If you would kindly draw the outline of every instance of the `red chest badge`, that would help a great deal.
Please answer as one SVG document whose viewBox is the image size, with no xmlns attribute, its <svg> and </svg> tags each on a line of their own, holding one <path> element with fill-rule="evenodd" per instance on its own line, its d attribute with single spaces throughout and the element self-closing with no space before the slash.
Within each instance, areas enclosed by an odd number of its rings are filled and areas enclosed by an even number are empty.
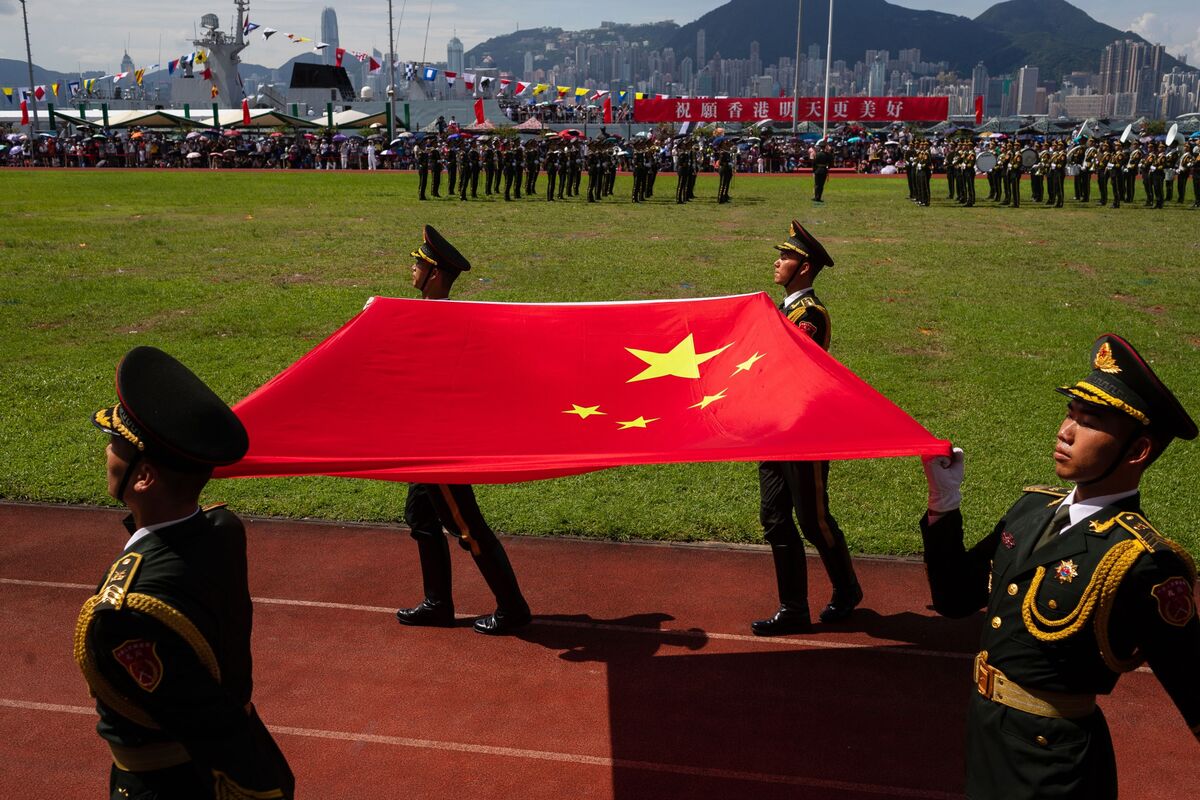
<svg viewBox="0 0 1200 800">
<path fill-rule="evenodd" d="M 154 643 L 143 639 L 128 640 L 112 651 L 115 659 L 123 666 L 138 685 L 147 692 L 154 692 L 162 679 L 164 670 L 163 665 L 156 652 Z"/>
<path fill-rule="evenodd" d="M 1015 539 L 1009 531 L 1005 530 L 1001 536 L 1001 542 L 1005 548 L 1011 549 L 1016 545 Z"/>
<path fill-rule="evenodd" d="M 1182 627 L 1190 621 L 1194 614 L 1195 610 L 1192 588 L 1183 577 L 1173 577 L 1164 582 L 1154 586 L 1151 592 L 1157 601 L 1159 615 L 1169 624 Z"/>
<path fill-rule="evenodd" d="M 811 338 L 816 336 L 817 329 L 815 325 L 807 321 L 802 321 L 798 323 L 798 327 L 807 335 Z"/>
</svg>

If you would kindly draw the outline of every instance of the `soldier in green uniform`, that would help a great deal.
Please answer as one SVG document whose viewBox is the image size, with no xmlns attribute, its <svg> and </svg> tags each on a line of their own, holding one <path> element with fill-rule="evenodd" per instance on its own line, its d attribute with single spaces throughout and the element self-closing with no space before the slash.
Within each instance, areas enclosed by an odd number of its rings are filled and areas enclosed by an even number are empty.
<svg viewBox="0 0 1200 800">
<path fill-rule="evenodd" d="M 1142 151 L 1136 142 L 1129 146 L 1129 150 L 1123 170 L 1123 200 L 1128 203 L 1133 203 L 1137 176 L 1141 168 Z"/>
<path fill-rule="evenodd" d="M 976 152 L 970 141 L 964 141 L 960 148 L 959 159 L 960 203 L 967 207 L 974 207 L 976 199 L 975 185 L 976 175 Z"/>
<path fill-rule="evenodd" d="M 547 193 L 546 197 L 547 201 L 553 201 L 555 197 L 556 184 L 559 173 L 560 156 L 557 148 L 551 148 L 548 152 L 545 161 L 545 167 L 547 179 Z"/>
<path fill-rule="evenodd" d="M 968 709 L 967 794 L 973 800 L 1031 800 L 1038 798 L 1105 800 L 1118 797 L 1115 763 L 1108 727 L 1095 697 L 1111 693 L 1120 675 L 1147 662 L 1196 737 L 1200 739 L 1200 683 L 1194 677 L 1200 658 L 1200 626 L 1194 608 L 1195 565 L 1185 550 L 1156 531 L 1142 513 L 1138 490 L 1143 474 L 1174 438 L 1194 439 L 1198 429 L 1186 411 L 1130 344 L 1110 333 L 1093 343 L 1090 375 L 1058 390 L 1070 398 L 1054 449 L 1055 473 L 1074 488 L 1029 487 L 984 540 L 965 550 L 960 495 L 962 452 L 924 459 L 929 491 L 928 514 L 920 520 L 933 607 L 944 616 L 963 617 L 985 607 L 987 616 Z"/>
<path fill-rule="evenodd" d="M 780 606 L 772 617 L 751 623 L 753 633 L 764 636 L 806 632 L 811 629 L 807 587 L 806 553 L 792 514 L 799 520 L 802 535 L 817 549 L 833 586 L 833 596 L 818 617 L 825 624 L 846 619 L 861 601 L 863 595 L 853 567 L 844 534 L 829 510 L 827 486 L 829 462 L 764 462 L 759 465 L 760 519 L 774 562 Z M 786 242 L 775 247 L 780 254 L 774 265 L 774 282 L 788 293 L 779 310 L 824 350 L 828 350 L 831 334 L 829 314 L 813 292 L 813 283 L 821 269 L 834 263 L 822 245 L 794 219 Z"/>
<path fill-rule="evenodd" d="M 930 195 L 931 173 L 932 166 L 928 140 L 923 140 L 918 144 L 914 164 L 914 176 L 917 205 L 924 207 L 929 207 L 931 199 Z"/>
<path fill-rule="evenodd" d="M 416 607 L 398 609 L 395 616 L 403 625 L 453 627 L 455 620 L 451 582 L 451 564 L 448 544 L 443 529 L 452 533 L 462 547 L 470 552 L 481 574 L 497 599 L 497 610 L 474 621 L 475 632 L 492 635 L 507 634 L 531 622 L 530 609 L 522 593 L 504 548 L 482 515 L 471 485 L 409 484 L 405 508 L 405 519 L 417 544 L 423 580 L 424 598 Z M 423 242 L 412 254 L 413 287 L 426 299 L 441 300 L 448 298 L 453 283 L 461 273 L 470 270 L 470 263 L 430 225 L 423 229 Z"/>
<path fill-rule="evenodd" d="M 497 150 L 494 143 L 483 150 L 483 165 L 485 189 L 485 196 L 491 196 L 494 182 L 498 193 L 499 186 L 497 168 Z"/>
<path fill-rule="evenodd" d="M 222 506 L 200 510 L 198 500 L 215 467 L 237 462 L 249 448 L 246 430 L 227 405 L 185 366 L 156 348 L 140 346 L 127 353 L 116 369 L 117 404 L 98 410 L 91 421 L 110 437 L 106 451 L 108 492 L 131 511 L 123 523 L 131 535 L 94 595 L 85 602 L 76 624 L 74 654 L 96 703 L 100 719 L 96 730 L 112 751 L 109 790 L 111 798 L 292 798 L 295 782 L 286 761 L 253 707 L 251 647 L 252 607 L 247 578 L 246 535 L 240 519 Z"/>
<path fill-rule="evenodd" d="M 1097 175 L 1097 183 L 1099 198 L 1097 205 L 1102 206 L 1107 205 L 1108 195 L 1108 188 L 1110 177 L 1113 173 L 1113 168 L 1111 160 L 1111 150 L 1108 142 L 1104 141 L 1098 145 L 1094 162 L 1094 168 Z"/>
<path fill-rule="evenodd" d="M 1030 167 L 1030 198 L 1033 203 L 1043 203 L 1045 179 L 1049 172 L 1051 155 L 1044 143 L 1040 143 L 1034 148 L 1038 155 L 1038 161 Z"/>
<path fill-rule="evenodd" d="M 1192 171 L 1196 169 L 1195 162 L 1195 158 L 1185 146 L 1181 151 L 1178 162 L 1177 173 L 1177 191 L 1176 204 L 1183 204 L 1186 191 L 1188 178 Z"/>
<path fill-rule="evenodd" d="M 423 201 L 427 199 L 426 195 L 429 166 L 429 155 L 427 149 L 420 145 L 416 145 L 414 151 L 418 176 L 418 190 L 419 200 Z"/>
<path fill-rule="evenodd" d="M 730 149 L 726 148 L 721 151 L 718 160 L 718 173 L 719 177 L 718 196 L 718 203 L 726 203 L 730 202 L 730 188 L 734 173 L 733 160 Z"/>
</svg>

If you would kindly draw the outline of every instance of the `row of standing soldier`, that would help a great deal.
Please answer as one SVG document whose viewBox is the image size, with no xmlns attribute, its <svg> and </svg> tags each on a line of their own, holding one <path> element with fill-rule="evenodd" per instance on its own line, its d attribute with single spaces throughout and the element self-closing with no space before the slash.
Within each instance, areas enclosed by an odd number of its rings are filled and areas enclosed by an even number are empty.
<svg viewBox="0 0 1200 800">
<path fill-rule="evenodd" d="M 1025 147 L 1013 140 L 978 153 L 968 140 L 949 147 L 946 158 L 948 198 L 968 207 L 975 204 L 974 179 L 977 171 L 976 160 L 987 155 L 988 200 L 1007 206 L 1019 207 L 1022 174 L 1029 171 L 1031 199 L 1035 202 L 1062 208 L 1066 196 L 1067 178 L 1072 178 L 1073 200 L 1083 203 L 1091 202 L 1092 175 L 1096 175 L 1099 198 L 1096 205 L 1108 205 L 1111 190 L 1113 208 L 1134 201 L 1137 177 L 1142 176 L 1145 206 L 1160 209 L 1174 198 L 1177 205 L 1183 205 L 1190 177 L 1193 188 L 1193 208 L 1200 208 L 1200 146 L 1172 148 L 1162 143 L 1149 145 L 1144 151 L 1139 144 L 1088 138 L 1069 149 L 1064 139 Z M 928 205 L 932 161 L 927 143 L 917 142 L 906 153 L 910 199 L 921 205 Z"/>
<path fill-rule="evenodd" d="M 620 156 L 618 149 L 610 143 L 567 141 L 553 143 L 543 153 L 537 142 L 507 147 L 499 142 L 468 141 L 443 151 L 435 146 L 417 146 L 414 150 L 418 179 L 419 200 L 442 196 L 442 173 L 446 173 L 449 197 L 457 193 L 461 201 L 478 197 L 479 180 L 482 173 L 484 196 L 503 194 L 506 201 L 541 195 L 537 187 L 538 178 L 544 170 L 546 177 L 546 201 L 580 195 L 582 176 L 587 173 L 587 202 L 597 202 L 613 194 Z M 654 141 L 635 144 L 628 156 L 633 179 L 632 202 L 641 202 L 653 196 L 659 165 Z M 677 156 L 676 202 L 682 204 L 695 198 L 695 184 L 701 158 L 695 147 L 686 147 Z M 732 154 L 724 149 L 718 156 L 717 169 L 719 180 L 718 203 L 730 202 L 730 189 L 734 171 Z"/>
</svg>

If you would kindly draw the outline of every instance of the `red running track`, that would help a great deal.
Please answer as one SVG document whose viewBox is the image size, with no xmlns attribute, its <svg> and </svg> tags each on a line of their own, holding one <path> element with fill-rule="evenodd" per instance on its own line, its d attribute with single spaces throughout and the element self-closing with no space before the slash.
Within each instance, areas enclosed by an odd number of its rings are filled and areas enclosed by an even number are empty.
<svg viewBox="0 0 1200 800">
<path fill-rule="evenodd" d="M 512 537 L 505 542 L 536 617 L 519 637 L 495 639 L 473 633 L 468 615 L 491 611 L 491 597 L 466 553 L 454 551 L 459 628 L 404 629 L 391 614 L 421 599 L 415 546 L 404 529 L 256 520 L 248 523 L 255 616 L 255 703 L 294 768 L 301 798 L 613 798 L 811 798 L 961 798 L 963 723 L 979 617 L 952 622 L 930 613 L 922 566 L 911 561 L 858 559 L 867 605 L 845 625 L 821 627 L 808 636 L 765 640 L 749 635 L 747 621 L 774 610 L 771 558 L 765 549 L 632 544 Z M 0 759 L 0 797 L 96 798 L 104 795 L 109 755 L 94 732 L 95 714 L 70 652 L 76 612 L 124 544 L 119 512 L 99 509 L 0 504 L 0 636 L 0 721 L 8 732 Z M 1125 675 L 1114 695 L 1101 701 L 1117 742 L 1122 798 L 1162 798 L 1195 781 L 1196 744 L 1151 673 Z M 816 559 L 812 559 L 814 606 L 829 590 Z"/>
</svg>

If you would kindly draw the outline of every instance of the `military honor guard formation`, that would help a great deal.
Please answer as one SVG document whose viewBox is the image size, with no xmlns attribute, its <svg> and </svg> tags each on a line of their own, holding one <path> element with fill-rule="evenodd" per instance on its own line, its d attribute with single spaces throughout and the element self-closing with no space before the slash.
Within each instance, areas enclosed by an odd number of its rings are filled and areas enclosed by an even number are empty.
<svg viewBox="0 0 1200 800">
<path fill-rule="evenodd" d="M 452 135 L 431 136 L 414 148 L 419 200 L 457 197 L 462 200 L 503 196 L 504 201 L 527 199 L 557 201 L 583 196 L 582 181 L 586 174 L 586 202 L 595 203 L 614 196 L 615 181 L 619 170 L 627 170 L 634 180 L 630 200 L 638 204 L 652 198 L 662 159 L 663 144 L 652 139 L 635 139 L 628 143 L 605 135 L 595 139 L 550 137 L 522 142 L 494 137 L 465 138 Z M 702 168 L 702 146 L 691 138 L 675 146 L 671 161 L 676 177 L 674 200 L 679 205 L 695 199 L 695 181 Z M 703 158 L 712 159 L 719 178 L 717 203 L 728 203 L 735 168 L 730 146 L 705 154 Z M 539 186 L 539 178 L 545 176 L 544 192 Z M 441 193 L 445 174 L 446 194 Z"/>
<path fill-rule="evenodd" d="M 968 138 L 941 144 L 948 190 L 946 199 L 967 207 L 976 206 L 975 176 L 986 175 L 988 190 L 985 200 L 1002 206 L 1021 207 L 1023 175 L 1029 175 L 1029 201 L 1062 209 L 1069 192 L 1071 202 L 1084 205 L 1093 202 L 1092 180 L 1096 181 L 1096 205 L 1116 207 L 1135 203 L 1139 177 L 1142 185 L 1142 206 L 1160 210 L 1172 203 L 1183 208 L 1190 182 L 1193 199 L 1188 208 L 1200 208 L 1200 144 L 1189 144 L 1172 131 L 1165 141 L 1142 143 L 1127 136 L 1103 139 L 1084 136 L 1072 145 L 1066 138 L 1025 144 L 1014 139 L 996 143 L 976 143 Z M 927 139 L 910 143 L 905 152 L 909 199 L 924 207 L 930 205 L 933 164 L 932 145 Z"/>
<path fill-rule="evenodd" d="M 1117 797 L 1113 744 L 1096 696 L 1109 694 L 1122 674 L 1147 663 L 1194 735 L 1200 741 L 1200 623 L 1195 615 L 1195 563 L 1186 551 L 1152 526 L 1138 493 L 1143 476 L 1175 439 L 1195 440 L 1197 425 L 1142 355 L 1120 335 L 1105 334 L 1092 343 L 1085 377 L 1057 388 L 1067 402 L 1052 458 L 1063 487 L 1028 486 L 986 537 L 968 548 L 960 509 L 965 457 L 960 448 L 923 461 L 929 496 L 919 523 L 933 608 L 947 617 L 986 612 L 968 700 L 967 791 L 972 800 Z M 291 798 L 297 792 L 289 765 L 253 707 L 250 647 L 252 617 L 244 526 L 230 509 L 197 505 L 214 467 L 238 461 L 248 449 L 247 432 L 230 408 L 185 366 L 156 348 L 138 346 L 116 366 L 116 402 L 96 412 L 91 421 L 107 435 L 108 492 L 129 509 L 128 538 L 79 614 L 74 653 L 99 713 L 98 732 L 113 752 L 108 788 L 112 798 Z M 842 531 L 829 508 L 827 461 L 779 461 L 759 463 L 760 520 L 773 560 L 780 604 L 773 615 L 748 625 L 756 636 L 781 636 L 812 631 L 804 540 L 813 546 L 834 588 L 818 619 L 833 626 L 853 616 L 865 599 Z M 452 626 L 455 619 L 447 531 L 470 555 L 497 601 L 495 611 L 474 621 L 474 631 L 489 635 L 511 634 L 535 621 L 504 548 L 488 524 L 469 485 L 410 484 L 403 515 L 417 544 L 423 582 L 421 602 L 395 612 L 404 626 Z M 547 149 L 472 147 L 459 149 L 449 180 L 463 198 L 483 171 L 486 192 L 497 193 L 503 172 L 505 197 L 539 195 L 536 176 L 545 168 L 547 200 L 578 195 L 583 171 L 589 172 L 589 201 L 605 196 L 609 154 L 568 143 Z M 814 292 L 815 280 L 835 259 L 801 223 L 794 219 L 772 265 L 774 283 L 784 291 L 779 313 L 824 350 L 831 341 L 831 313 Z M 431 226 L 425 226 L 411 266 L 412 287 L 424 299 L 446 300 L 456 279 L 472 268 L 471 262 Z M 955 151 L 959 172 L 951 184 L 970 205 L 974 152 L 966 143 Z M 918 202 L 929 203 L 922 146 L 913 157 Z M 634 201 L 653 196 L 654 172 L 644 164 L 635 181 Z M 1089 165 L 1107 164 L 1113 150 L 1098 142 L 1086 152 Z M 1045 147 L 1050 170 L 1069 159 L 1064 147 Z M 1058 203 L 1067 189 L 1056 176 L 1044 188 Z M 1008 186 L 1010 202 L 1019 203 L 1019 188 Z M 690 190 L 681 175 L 677 200 Z M 1021 152 L 1004 148 L 1022 166 Z"/>
</svg>

